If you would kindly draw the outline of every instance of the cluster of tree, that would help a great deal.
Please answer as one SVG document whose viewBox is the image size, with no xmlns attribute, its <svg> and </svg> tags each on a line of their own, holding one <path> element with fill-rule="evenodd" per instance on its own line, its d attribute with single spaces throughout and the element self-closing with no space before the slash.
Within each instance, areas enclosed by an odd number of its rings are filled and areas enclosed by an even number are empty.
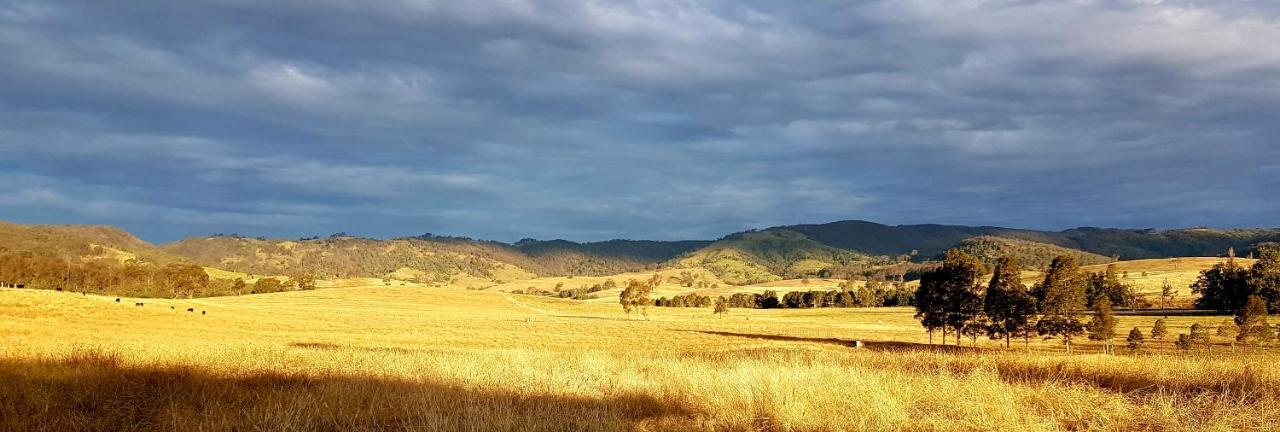
<svg viewBox="0 0 1280 432">
<path fill-rule="evenodd" d="M 682 295 L 676 295 L 669 299 L 664 297 L 654 300 L 654 306 L 663 307 L 708 307 L 712 306 L 713 302 L 711 297 L 692 293 Z"/>
<path fill-rule="evenodd" d="M 296 276 L 285 282 L 272 279 L 263 279 L 258 281 L 274 280 L 281 288 L 266 287 L 249 289 L 242 280 L 211 279 L 202 266 L 178 263 L 159 265 L 131 259 L 121 263 L 105 260 L 79 260 L 29 252 L 0 254 L 0 285 L 26 288 L 154 298 L 190 298 L 314 288 L 314 278 L 310 276 Z"/>
<path fill-rule="evenodd" d="M 759 309 L 786 308 L 863 307 L 898 306 L 906 306 L 911 305 L 914 293 L 898 284 L 887 286 L 883 284 L 869 284 L 857 289 L 850 289 L 852 282 L 842 284 L 842 290 L 831 290 L 791 291 L 779 298 L 775 291 L 767 291 L 761 294 L 753 293 L 735 293 L 727 298 L 719 297 L 724 299 L 725 307 Z M 664 297 L 655 300 L 654 306 L 665 307 L 708 307 L 716 304 L 711 297 L 692 293 L 668 299 Z"/>
<path fill-rule="evenodd" d="M 1084 274 L 1071 256 L 1061 256 L 1052 261 L 1042 280 L 1029 290 L 1022 284 L 1017 260 L 1009 257 L 1000 258 L 992 276 L 984 285 L 980 279 L 984 273 L 979 260 L 959 250 L 948 251 L 940 268 L 924 274 L 916 295 L 917 317 L 929 333 L 941 330 L 945 341 L 948 333 L 955 335 L 958 345 L 962 335 L 973 339 L 982 334 L 1005 341 L 1007 347 L 1013 337 L 1028 339 L 1034 335 L 1061 339 L 1069 352 L 1073 338 L 1086 334 L 1092 340 L 1101 342 L 1105 352 L 1112 352 L 1112 340 L 1117 337 L 1113 305 L 1146 306 L 1145 301 L 1122 283 L 1111 266 L 1102 274 Z M 1273 341 L 1277 335 L 1267 321 L 1269 304 L 1263 294 L 1266 288 L 1246 290 L 1242 281 L 1254 281 L 1262 275 L 1272 274 L 1266 264 L 1248 271 L 1253 277 L 1242 277 L 1237 274 L 1245 271 L 1233 266 L 1232 259 L 1205 272 L 1198 286 L 1231 286 L 1244 291 L 1243 300 L 1224 300 L 1236 315 L 1235 319 L 1218 327 L 1217 336 L 1236 342 L 1255 344 Z M 1197 324 L 1192 326 L 1189 334 L 1178 334 L 1177 344 L 1180 348 L 1209 347 L 1210 337 L 1207 327 Z M 1125 340 L 1131 349 L 1140 349 L 1146 339 L 1139 328 L 1133 328 Z M 1162 318 L 1157 321 L 1151 332 L 1151 339 L 1161 340 L 1169 333 Z M 1212 285 L 1225 281 L 1233 281 L 1236 285 Z M 1089 321 L 1082 320 L 1088 311 L 1092 311 Z M 1280 254 L 1274 257 L 1280 264 Z"/>
<path fill-rule="evenodd" d="M 627 285 L 619 295 L 619 302 L 625 312 L 629 315 L 633 312 L 638 312 L 648 320 L 646 307 L 653 302 L 648 298 L 654 286 L 648 282 L 633 280 L 628 280 Z"/>
<path fill-rule="evenodd" d="M 1261 247 L 1256 250 L 1258 260 L 1250 267 L 1244 267 L 1235 262 L 1233 249 L 1228 254 L 1228 260 L 1202 272 L 1192 287 L 1192 292 L 1201 296 L 1195 301 L 1196 308 L 1220 311 L 1226 313 L 1236 313 L 1246 308 L 1251 297 L 1258 297 L 1268 311 L 1272 313 L 1280 312 L 1280 247 Z"/>
<path fill-rule="evenodd" d="M 993 339 L 1004 339 L 1007 347 L 1014 337 L 1028 341 L 1034 335 L 1061 339 L 1069 352 L 1073 338 L 1088 332 L 1091 339 L 1101 341 L 1108 350 L 1115 335 L 1115 322 L 1112 309 L 1113 300 L 1127 304 L 1133 303 L 1131 290 L 1121 284 L 1112 267 L 1100 277 L 1082 273 L 1073 256 L 1059 256 L 1051 262 L 1042 280 L 1029 290 L 1023 285 L 1017 260 L 1011 257 L 1002 257 L 997 261 L 992 277 L 984 283 L 985 268 L 980 260 L 960 250 L 947 251 L 941 266 L 922 275 L 921 284 L 916 293 L 916 316 L 932 337 L 934 331 L 941 330 L 944 342 L 949 334 L 954 334 L 958 345 L 963 335 L 976 342 L 977 336 L 986 335 Z M 1093 309 L 1093 319 L 1087 323 L 1081 320 L 1089 309 Z"/>
<path fill-rule="evenodd" d="M 518 294 L 538 295 L 565 298 L 569 298 L 577 300 L 585 300 L 593 298 L 590 294 L 610 289 L 618 288 L 617 282 L 612 279 L 606 279 L 603 283 L 599 283 L 591 285 L 582 284 L 579 288 L 571 289 L 564 289 L 564 282 L 558 282 L 552 290 L 546 290 L 531 286 L 523 290 L 515 290 L 511 293 Z"/>
<path fill-rule="evenodd" d="M 219 294 L 202 267 L 185 264 L 170 264 L 162 266 L 131 260 L 119 264 L 106 260 L 86 260 L 70 259 L 28 252 L 0 254 L 0 283 L 9 286 L 22 286 L 26 288 L 122 295 L 141 297 L 193 297 Z"/>
</svg>

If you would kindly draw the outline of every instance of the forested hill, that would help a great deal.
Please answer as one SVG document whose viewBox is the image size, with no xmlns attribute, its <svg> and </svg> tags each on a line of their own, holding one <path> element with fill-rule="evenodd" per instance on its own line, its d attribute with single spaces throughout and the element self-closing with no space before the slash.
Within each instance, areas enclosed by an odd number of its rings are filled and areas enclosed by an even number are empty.
<svg viewBox="0 0 1280 432">
<path fill-rule="evenodd" d="M 1061 231 L 1039 231 L 986 226 L 926 225 L 904 225 L 892 226 L 864 221 L 841 221 L 824 224 L 776 227 L 769 230 L 786 230 L 799 232 L 820 243 L 873 255 L 890 255 L 907 254 L 914 250 L 921 256 L 930 257 L 937 255 L 967 239 L 982 236 L 1006 238 L 1049 244 L 1105 256 L 1117 256 L 1123 259 L 1134 259 L 1185 256 L 1215 256 L 1223 254 L 1229 247 L 1244 252 L 1260 243 L 1280 241 L 1280 229 L 1224 229 L 1196 228 L 1168 230 L 1089 228 L 1078 228 Z"/>
<path fill-rule="evenodd" d="M 51 225 L 17 224 L 0 221 L 0 254 L 13 253 L 25 253 L 62 258 L 77 258 L 83 260 L 96 260 L 121 262 L 130 259 L 162 264 L 185 261 L 183 258 L 167 254 L 148 242 L 144 241 L 121 229 L 102 225 Z"/>
</svg>

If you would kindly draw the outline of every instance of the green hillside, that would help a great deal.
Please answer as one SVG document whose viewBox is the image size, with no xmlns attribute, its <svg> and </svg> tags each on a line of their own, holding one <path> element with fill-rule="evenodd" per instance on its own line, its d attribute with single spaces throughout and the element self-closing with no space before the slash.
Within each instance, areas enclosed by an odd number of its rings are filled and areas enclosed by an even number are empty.
<svg viewBox="0 0 1280 432">
<path fill-rule="evenodd" d="M 1019 265 L 1026 269 L 1038 269 L 1047 267 L 1055 257 L 1065 255 L 1074 256 L 1081 265 L 1106 264 L 1114 261 L 1109 257 L 1050 244 L 1016 239 L 991 236 L 980 236 L 962 240 L 956 247 L 963 250 L 979 259 L 989 266 L 993 265 L 1001 256 L 1010 256 L 1018 260 Z"/>
<path fill-rule="evenodd" d="M 821 244 L 798 232 L 776 229 L 763 231 L 734 234 L 676 259 L 671 265 L 684 268 L 702 267 L 712 272 L 723 281 L 737 285 L 766 282 L 787 278 L 802 277 L 816 274 L 825 267 L 866 262 L 870 259 L 862 254 Z"/>
</svg>

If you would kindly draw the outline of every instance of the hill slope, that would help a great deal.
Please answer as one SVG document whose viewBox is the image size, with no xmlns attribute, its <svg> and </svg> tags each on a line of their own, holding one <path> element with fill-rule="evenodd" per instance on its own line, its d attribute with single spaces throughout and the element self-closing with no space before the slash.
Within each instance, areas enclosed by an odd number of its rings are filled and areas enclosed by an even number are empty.
<svg viewBox="0 0 1280 432">
<path fill-rule="evenodd" d="M 980 236 L 962 240 L 956 247 L 976 257 L 988 265 L 993 265 L 1001 256 L 1010 256 L 1016 259 L 1021 267 L 1025 269 L 1035 269 L 1046 268 L 1055 257 L 1066 255 L 1075 257 L 1081 265 L 1106 264 L 1114 261 L 1109 257 L 1050 244 L 1017 239 L 992 236 Z"/>
<path fill-rule="evenodd" d="M 682 268 L 705 268 L 727 283 L 738 285 L 772 281 L 790 277 L 797 277 L 815 274 L 826 267 L 847 265 L 871 261 L 869 257 L 859 253 L 822 244 L 811 239 L 799 232 L 777 229 L 763 231 L 734 234 L 695 251 L 688 253 L 673 261 L 670 265 Z"/>
<path fill-rule="evenodd" d="M 65 259 L 119 261 L 131 258 L 159 264 L 185 261 L 183 258 L 171 255 L 119 228 L 99 225 L 41 225 L 17 224 L 0 221 L 0 253 L 31 253 Z"/>
<path fill-rule="evenodd" d="M 1055 232 L 1027 230 L 985 226 L 979 227 L 948 225 L 903 225 L 893 226 L 855 220 L 834 222 L 825 224 L 784 226 L 770 229 L 800 232 L 814 240 L 829 246 L 856 251 L 872 255 L 891 255 L 906 254 L 915 249 L 922 256 L 931 257 L 958 245 L 964 240 L 976 237 L 998 237 L 1049 244 L 1105 256 L 1118 256 L 1122 259 L 1135 259 L 1183 256 L 1215 256 L 1224 254 L 1229 247 L 1245 252 L 1258 243 L 1280 241 L 1280 229 L 1220 229 L 1198 228 L 1167 230 L 1091 228 L 1078 228 Z"/>
</svg>

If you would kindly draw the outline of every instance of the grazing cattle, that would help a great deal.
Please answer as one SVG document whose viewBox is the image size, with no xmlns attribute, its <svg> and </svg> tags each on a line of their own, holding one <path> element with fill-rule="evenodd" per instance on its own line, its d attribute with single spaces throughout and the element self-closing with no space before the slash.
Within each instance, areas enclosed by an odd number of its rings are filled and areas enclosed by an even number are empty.
<svg viewBox="0 0 1280 432">
<path fill-rule="evenodd" d="M 206 315 L 206 311 L 202 310 L 201 313 L 202 315 Z"/>
<path fill-rule="evenodd" d="M 140 302 L 136 303 L 135 304 L 136 307 L 140 307 L 144 306 L 144 303 Z"/>
<path fill-rule="evenodd" d="M 176 309 L 175 307 L 171 305 L 171 307 L 170 305 L 171 310 L 175 310 Z"/>
<path fill-rule="evenodd" d="M 120 298 L 116 298 L 115 301 L 116 303 L 120 303 L 121 302 Z"/>
<path fill-rule="evenodd" d="M 189 308 L 185 311 L 190 312 L 194 312 L 194 309 L 193 308 Z"/>
</svg>

